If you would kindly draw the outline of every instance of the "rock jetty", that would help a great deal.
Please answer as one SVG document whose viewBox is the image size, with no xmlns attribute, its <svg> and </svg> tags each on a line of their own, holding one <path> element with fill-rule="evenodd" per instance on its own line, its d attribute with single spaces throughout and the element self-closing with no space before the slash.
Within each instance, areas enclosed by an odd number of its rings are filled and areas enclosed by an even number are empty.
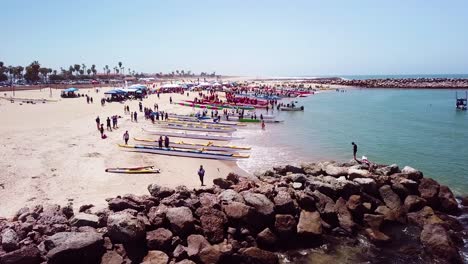
<svg viewBox="0 0 468 264">
<path fill-rule="evenodd" d="M 468 88 L 468 79 L 439 78 L 406 78 L 398 79 L 396 78 L 378 79 L 350 80 L 338 78 L 322 79 L 324 78 L 315 80 L 314 79 L 314 83 L 329 85 L 338 85 L 355 87 L 372 88 L 414 88 L 437 89 L 443 88 L 450 89 L 464 89 Z"/>
<path fill-rule="evenodd" d="M 149 195 L 126 195 L 107 199 L 108 208 L 99 210 L 91 205 L 82 206 L 75 213 L 71 204 L 63 207 L 56 205 L 40 205 L 20 209 L 13 218 L 0 220 L 1 245 L 0 252 L 0 264 L 65 263 L 159 263 L 189 264 L 194 263 L 255 263 L 274 264 L 279 263 L 278 252 L 295 248 L 313 247 L 320 246 L 325 236 L 342 237 L 364 236 L 378 247 L 383 247 L 396 238 L 382 227 L 395 225 L 412 226 L 418 229 L 418 240 L 424 250 L 419 254 L 424 254 L 437 263 L 462 263 L 460 252 L 466 232 L 455 216 L 461 213 L 458 203 L 450 189 L 432 179 L 423 177 L 423 173 L 410 167 L 400 168 L 396 165 L 378 165 L 370 172 L 368 167 L 354 162 L 346 163 L 324 162 L 292 166 L 277 167 L 254 178 L 245 178 L 232 174 L 213 180 L 216 184 L 210 187 L 190 190 L 183 185 L 173 189 L 153 184 L 148 186 Z"/>
</svg>

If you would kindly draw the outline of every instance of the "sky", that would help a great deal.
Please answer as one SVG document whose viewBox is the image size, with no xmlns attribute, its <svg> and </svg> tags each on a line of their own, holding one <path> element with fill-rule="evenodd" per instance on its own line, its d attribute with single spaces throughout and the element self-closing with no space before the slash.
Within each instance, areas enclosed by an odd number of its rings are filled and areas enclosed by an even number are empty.
<svg viewBox="0 0 468 264">
<path fill-rule="evenodd" d="M 468 0 L 406 0 L 341 0 L 319 1 L 311 0 L 267 1 L 227 0 L 223 1 L 187 0 L 135 0 L 131 1 L 111 0 L 86 0 L 74 1 L 52 0 L 0 0 L 3 25 L 0 36 L 0 60 L 7 65 L 26 65 L 37 59 L 43 66 L 57 69 L 74 64 L 96 65 L 99 72 L 106 63 L 112 69 L 120 60 L 126 68 L 145 73 L 166 72 L 184 69 L 197 73 L 203 71 L 226 75 L 263 76 L 303 76 L 336 75 L 468 73 Z"/>
</svg>

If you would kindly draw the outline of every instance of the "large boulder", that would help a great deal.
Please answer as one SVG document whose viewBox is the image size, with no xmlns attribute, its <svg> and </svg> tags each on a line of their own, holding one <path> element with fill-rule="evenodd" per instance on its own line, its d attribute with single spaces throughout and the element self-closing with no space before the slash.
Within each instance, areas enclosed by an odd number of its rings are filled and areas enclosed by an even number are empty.
<svg viewBox="0 0 468 264">
<path fill-rule="evenodd" d="M 307 164 L 302 164 L 301 166 L 305 173 L 305 174 L 313 176 L 317 176 L 323 174 L 322 166 L 319 165 L 314 163 L 309 163 Z"/>
<path fill-rule="evenodd" d="M 380 186 L 379 191 L 380 195 L 386 206 L 392 210 L 400 210 L 402 205 L 402 203 L 399 197 L 392 189 L 389 185 L 385 185 L 381 187 Z"/>
<path fill-rule="evenodd" d="M 1 244 L 3 249 L 8 252 L 13 251 L 19 248 L 19 238 L 17 233 L 11 228 L 7 228 L 3 230 L 1 237 Z"/>
<path fill-rule="evenodd" d="M 297 225 L 297 233 L 300 235 L 308 236 L 309 235 L 314 235 L 314 236 L 323 234 L 322 233 L 322 221 L 319 213 L 317 212 L 311 212 L 303 210 L 302 210 L 300 214 L 299 221 Z"/>
<path fill-rule="evenodd" d="M 448 187 L 444 185 L 440 185 L 438 196 L 439 204 L 440 205 L 439 210 L 450 214 L 457 214 L 460 212 L 460 208 L 458 207 L 458 203 L 454 196 L 452 192 Z"/>
<path fill-rule="evenodd" d="M 420 236 L 421 243 L 422 243 L 426 251 L 428 251 L 434 258 L 442 260 L 445 263 L 462 263 L 462 261 L 457 248 L 450 237 L 449 233 L 445 229 L 445 228 L 438 224 L 426 224 L 423 229 Z"/>
<path fill-rule="evenodd" d="M 279 191 L 275 197 L 274 198 L 274 203 L 275 207 L 274 208 L 276 213 L 283 214 L 290 214 L 294 213 L 297 209 L 295 204 L 289 193 L 285 191 Z"/>
<path fill-rule="evenodd" d="M 386 176 L 389 176 L 393 174 L 401 172 L 400 171 L 399 166 L 396 164 L 391 164 L 393 165 L 386 166 L 376 169 L 375 173 Z"/>
<path fill-rule="evenodd" d="M 348 168 L 346 167 L 340 167 L 333 164 L 330 164 L 325 167 L 325 173 L 330 176 L 334 177 L 347 176 L 348 174 Z"/>
<path fill-rule="evenodd" d="M 148 248 L 152 250 L 167 250 L 170 248 L 173 236 L 172 232 L 170 230 L 163 228 L 158 228 L 158 229 L 151 231 L 147 232 L 146 235 L 146 239 Z"/>
<path fill-rule="evenodd" d="M 278 240 L 278 239 L 274 233 L 269 229 L 271 228 L 265 228 L 264 230 L 257 234 L 257 236 L 256 240 L 260 247 L 271 248 L 275 246 Z"/>
<path fill-rule="evenodd" d="M 38 224 L 51 226 L 52 225 L 64 225 L 68 224 L 68 220 L 67 216 L 63 213 L 59 205 L 45 205 L 41 208 L 43 208 L 42 212 L 39 217 L 37 223 Z"/>
<path fill-rule="evenodd" d="M 416 225 L 422 228 L 424 226 L 430 224 L 442 224 L 443 220 L 438 217 L 430 206 L 425 206 L 420 210 L 415 212 L 411 212 L 407 214 L 408 223 Z"/>
<path fill-rule="evenodd" d="M 431 206 L 437 206 L 437 196 L 439 192 L 439 189 L 440 185 L 434 180 L 430 178 L 422 178 L 419 185 L 418 190 L 420 194 L 420 196 L 426 200 Z"/>
<path fill-rule="evenodd" d="M 101 264 L 120 264 L 124 263 L 124 260 L 122 256 L 115 251 L 108 251 L 102 256 L 101 260 Z"/>
<path fill-rule="evenodd" d="M 297 202 L 301 209 L 312 211 L 316 210 L 315 198 L 314 197 L 311 192 L 305 191 L 298 191 L 300 192 L 296 192 L 296 198 Z"/>
<path fill-rule="evenodd" d="M 333 199 L 322 193 L 318 191 L 314 191 L 312 194 L 316 202 L 316 206 L 318 211 L 322 217 L 323 218 L 325 218 L 325 220 L 329 220 L 335 218 L 336 216 L 335 205 L 335 201 L 334 203 Z"/>
<path fill-rule="evenodd" d="M 277 214 L 275 217 L 275 229 L 278 234 L 283 237 L 287 237 L 293 235 L 295 232 L 296 228 L 296 224 L 297 224 L 295 219 L 294 216 L 286 214 Z"/>
<path fill-rule="evenodd" d="M 99 263 L 105 250 L 103 246 L 104 242 L 102 235 L 96 232 L 61 232 L 49 237 L 44 241 L 48 248 L 51 248 L 47 254 L 47 258 L 49 259 L 48 263 Z"/>
<path fill-rule="evenodd" d="M 224 237 L 224 233 L 225 225 L 227 222 L 227 218 L 225 214 L 221 211 L 210 207 L 202 208 L 206 210 L 201 210 L 202 212 L 200 219 L 201 224 L 203 233 L 210 243 L 219 243 L 223 241 Z"/>
<path fill-rule="evenodd" d="M 370 228 L 366 228 L 364 231 L 364 233 L 373 243 L 377 244 L 387 242 L 390 240 L 390 237 L 386 235 L 377 229 Z"/>
<path fill-rule="evenodd" d="M 265 216 L 270 216 L 273 214 L 274 210 L 274 205 L 265 195 L 257 193 L 254 193 L 247 191 L 241 193 L 246 203 L 251 206 L 255 208 L 257 212 Z"/>
<path fill-rule="evenodd" d="M 377 185 L 374 179 L 370 178 L 354 178 L 353 181 L 360 185 L 363 191 L 369 193 L 369 194 L 373 194 L 377 193 Z"/>
<path fill-rule="evenodd" d="M 151 184 L 148 186 L 148 190 L 151 195 L 162 199 L 171 195 L 174 194 L 175 190 L 167 187 L 163 187 L 157 184 Z"/>
<path fill-rule="evenodd" d="M 350 195 L 357 194 L 360 192 L 360 186 L 355 182 L 347 180 L 344 176 L 337 178 L 330 176 L 319 176 L 313 178 L 308 181 L 309 187 L 312 191 L 316 190 L 329 196 L 333 198 L 343 197 L 347 199 Z"/>
<path fill-rule="evenodd" d="M 273 253 L 268 251 L 262 250 L 256 247 L 252 247 L 245 249 L 240 252 L 246 263 L 267 264 L 276 264 L 280 261 L 279 260 L 277 255 Z"/>
<path fill-rule="evenodd" d="M 99 217 L 93 214 L 81 213 L 77 213 L 79 214 L 74 215 L 70 222 L 71 225 L 79 227 L 84 226 L 98 227 L 99 223 Z"/>
<path fill-rule="evenodd" d="M 249 216 L 252 214 L 253 208 L 243 203 L 237 202 L 232 202 L 225 204 L 222 206 L 223 210 L 228 218 L 229 220 L 236 221 L 242 221 L 246 222 L 249 220 Z"/>
<path fill-rule="evenodd" d="M 405 166 L 401 171 L 401 173 L 406 174 L 408 179 L 414 180 L 418 180 L 422 178 L 423 176 L 422 172 L 413 168 L 409 166 Z"/>
<path fill-rule="evenodd" d="M 187 237 L 187 246 L 186 250 L 189 257 L 193 257 L 198 255 L 202 249 L 208 246 L 210 246 L 210 243 L 201 235 L 191 235 Z"/>
<path fill-rule="evenodd" d="M 381 225 L 382 224 L 384 220 L 384 216 L 383 215 L 365 214 L 363 216 L 363 221 L 366 225 L 367 226 L 374 230 L 379 230 Z"/>
<path fill-rule="evenodd" d="M 229 189 L 221 192 L 218 196 L 218 198 L 221 203 L 225 203 L 232 202 L 232 201 L 244 203 L 245 202 L 243 196 L 237 192 L 231 189 Z"/>
<path fill-rule="evenodd" d="M 404 202 L 404 208 L 406 212 L 412 212 L 421 210 L 425 205 L 426 207 L 426 200 L 416 195 L 410 195 L 408 196 L 407 196 Z"/>
<path fill-rule="evenodd" d="M 288 173 L 297 173 L 304 174 L 305 172 L 302 168 L 290 165 L 285 165 L 287 166 L 275 167 L 273 168 L 278 174 L 285 175 Z"/>
<path fill-rule="evenodd" d="M 199 199 L 201 206 L 206 207 L 213 207 L 218 205 L 219 204 L 219 200 L 216 194 L 215 194 L 204 192 L 199 195 Z"/>
<path fill-rule="evenodd" d="M 213 184 L 217 185 L 218 186 L 222 189 L 229 189 L 234 183 L 226 179 L 222 178 L 217 178 L 213 179 Z"/>
<path fill-rule="evenodd" d="M 176 234 L 185 235 L 189 233 L 193 230 L 194 226 L 194 221 L 195 221 L 191 210 L 187 207 L 177 207 L 173 208 L 169 208 L 167 211 L 166 216 L 171 226 L 172 231 L 176 233 Z"/>
<path fill-rule="evenodd" d="M 147 255 L 144 257 L 143 262 L 140 263 L 142 264 L 166 264 L 169 262 L 169 258 L 167 254 L 161 251 L 153 250 L 152 251 L 148 251 Z"/>
<path fill-rule="evenodd" d="M 348 179 L 352 180 L 356 178 L 366 178 L 370 176 L 370 174 L 368 170 L 361 169 L 354 166 L 348 169 Z"/>
<path fill-rule="evenodd" d="M 150 222 L 154 227 L 159 227 L 163 226 L 166 220 L 166 214 L 168 210 L 168 208 L 166 205 L 160 204 L 162 205 L 151 207 L 147 215 Z"/>
<path fill-rule="evenodd" d="M 42 263 L 41 255 L 39 250 L 36 246 L 32 245 L 30 245 L 21 248 L 17 250 L 4 254 L 0 254 L 0 263 L 5 264 L 37 264 Z"/>
<path fill-rule="evenodd" d="M 109 237 L 114 241 L 125 243 L 129 243 L 141 240 L 143 240 L 145 236 L 145 224 L 142 220 L 131 214 L 125 211 L 122 211 L 109 215 L 107 221 L 107 228 Z"/>
<path fill-rule="evenodd" d="M 131 209 L 135 210 L 140 211 L 144 208 L 143 207 L 134 201 L 127 199 L 122 198 L 120 197 L 115 197 L 117 198 L 112 198 L 112 199 L 108 201 L 108 205 L 109 209 L 116 212 L 125 210 L 126 209 Z"/>
<path fill-rule="evenodd" d="M 356 225 L 354 221 L 351 213 L 348 209 L 346 204 L 346 200 L 340 197 L 336 202 L 335 206 L 335 210 L 337 214 L 339 225 L 345 230 L 350 233 L 352 233 L 356 227 Z"/>
</svg>

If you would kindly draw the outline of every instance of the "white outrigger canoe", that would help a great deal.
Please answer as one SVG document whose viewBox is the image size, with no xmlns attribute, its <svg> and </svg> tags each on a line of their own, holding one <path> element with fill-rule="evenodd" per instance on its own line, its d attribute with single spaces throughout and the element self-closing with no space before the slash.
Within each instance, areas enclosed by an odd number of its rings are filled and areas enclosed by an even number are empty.
<svg viewBox="0 0 468 264">
<path fill-rule="evenodd" d="M 249 155 L 244 155 L 232 153 L 218 153 L 208 152 L 201 150 L 191 150 L 172 148 L 162 148 L 150 146 L 138 145 L 127 145 L 119 144 L 119 146 L 123 148 L 130 149 L 130 151 L 148 153 L 165 155 L 187 157 L 223 160 L 235 160 L 245 158 L 249 158 Z"/>
<path fill-rule="evenodd" d="M 198 143 L 194 143 L 179 141 L 175 141 L 177 142 L 170 142 L 170 146 L 172 146 L 176 148 L 189 149 L 198 149 L 196 150 L 202 149 L 210 151 L 218 151 L 237 152 L 248 151 L 252 148 L 251 147 L 247 147 L 231 145 L 220 145 L 214 144 L 210 142 L 206 144 Z M 134 138 L 134 140 L 147 143 L 148 144 L 158 144 L 158 140 L 146 139 Z"/>
<path fill-rule="evenodd" d="M 302 106 L 300 107 L 280 107 L 280 110 L 283 111 L 304 111 L 304 107 Z"/>
<path fill-rule="evenodd" d="M 168 123 L 159 126 L 160 128 L 171 129 L 183 130 L 192 131 L 211 132 L 220 133 L 231 133 L 236 131 L 237 129 L 230 127 L 219 127 L 200 125 L 177 124 L 172 123 Z"/>
<path fill-rule="evenodd" d="M 185 132 L 179 132 L 159 131 L 154 131 L 143 129 L 146 132 L 150 134 L 162 136 L 168 136 L 182 138 L 202 139 L 207 140 L 214 140 L 227 141 L 239 139 L 243 139 L 242 137 L 224 136 L 215 135 L 201 134 L 189 134 Z"/>
</svg>

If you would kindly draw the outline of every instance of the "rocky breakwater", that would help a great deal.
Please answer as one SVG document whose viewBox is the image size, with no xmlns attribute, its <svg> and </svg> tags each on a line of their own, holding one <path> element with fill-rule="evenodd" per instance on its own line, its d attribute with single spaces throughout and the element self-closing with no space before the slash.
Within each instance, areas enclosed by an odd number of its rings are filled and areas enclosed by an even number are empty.
<svg viewBox="0 0 468 264">
<path fill-rule="evenodd" d="M 406 78 L 398 79 L 394 78 L 382 79 L 372 79 L 356 80 L 338 79 L 334 78 L 332 79 L 321 79 L 313 82 L 317 83 L 331 85 L 339 85 L 356 87 L 373 88 L 425 88 L 430 89 L 434 88 L 441 89 L 439 88 L 456 89 L 464 89 L 468 88 L 468 79 L 439 78 Z"/>
<path fill-rule="evenodd" d="M 433 260 L 442 263 L 462 263 L 459 251 L 465 235 L 462 225 L 452 216 L 460 213 L 459 207 L 450 189 L 429 178 L 424 178 L 422 173 L 409 167 L 400 170 L 396 165 L 380 166 L 372 173 L 363 165 L 326 162 L 298 167 L 287 166 L 268 171 L 254 179 L 240 177 L 231 173 L 225 178 L 215 178 L 213 187 L 190 190 L 183 186 L 173 189 L 153 184 L 148 187 L 149 195 L 138 196 L 128 195 L 107 199 L 109 208 L 97 210 L 91 205 L 81 206 L 75 214 L 72 206 L 44 205 L 20 209 L 14 218 L 0 220 L 1 245 L 0 263 L 181 263 L 279 263 L 278 251 L 321 246 L 329 236 L 340 239 L 364 236 L 378 247 L 385 247 L 395 240 L 392 233 L 386 233 L 386 226 L 415 226 L 418 230 L 417 240 L 423 250 L 416 252 L 426 262 Z"/>
</svg>

